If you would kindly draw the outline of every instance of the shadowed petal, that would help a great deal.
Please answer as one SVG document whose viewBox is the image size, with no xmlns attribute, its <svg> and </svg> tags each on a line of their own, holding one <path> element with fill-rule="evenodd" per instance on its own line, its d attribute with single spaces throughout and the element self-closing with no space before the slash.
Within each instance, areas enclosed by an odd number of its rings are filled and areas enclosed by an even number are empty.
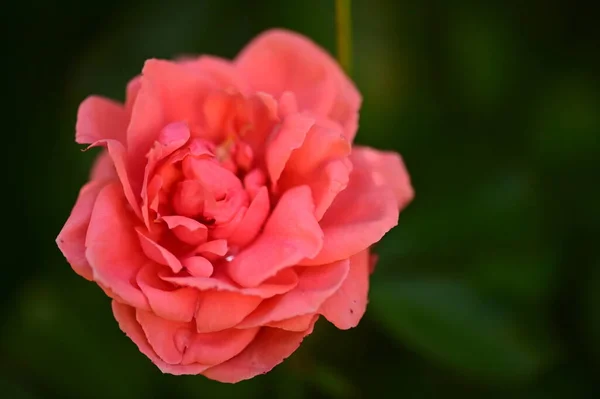
<svg viewBox="0 0 600 399">
<path fill-rule="evenodd" d="M 137 276 L 137 282 L 140 288 L 148 300 L 150 307 L 155 314 L 163 318 L 174 321 L 188 322 L 193 319 L 196 309 L 198 301 L 198 291 L 192 288 L 174 286 L 166 282 L 158 277 L 158 271 L 162 268 L 155 264 L 148 264 L 140 270 Z"/>
<path fill-rule="evenodd" d="M 99 193 L 106 183 L 99 181 L 93 181 L 88 183 L 81 189 L 74 207 L 69 217 L 57 238 L 56 242 L 59 248 L 76 273 L 88 280 L 93 280 L 93 275 L 86 256 L 85 240 L 93 208 Z"/>
<path fill-rule="evenodd" d="M 311 334 L 314 326 L 314 322 L 305 331 L 297 332 L 292 332 L 277 328 L 263 327 L 247 348 L 238 355 L 231 359 L 223 363 L 206 370 L 203 374 L 209 378 L 222 382 L 233 383 L 248 379 L 260 374 L 263 374 L 268 372 L 288 357 L 299 347 L 305 336 Z"/>
<path fill-rule="evenodd" d="M 100 192 L 97 198 L 91 215 L 85 243 L 86 249 L 86 256 L 93 271 L 94 280 L 106 287 L 116 294 L 120 299 L 133 306 L 144 309 L 148 309 L 148 305 L 145 297 L 134 282 L 138 272 L 148 261 L 141 249 L 135 229 L 135 217 L 128 208 L 119 183 L 108 183 Z"/>
<path fill-rule="evenodd" d="M 113 313 L 122 331 L 137 345 L 138 349 L 152 361 L 162 372 L 177 375 L 196 375 L 201 373 L 209 367 L 201 364 L 181 365 L 172 365 L 165 362 L 159 358 L 148 342 L 142 328 L 136 319 L 136 309 L 132 307 L 113 301 L 112 306 Z"/>
<path fill-rule="evenodd" d="M 323 316 L 337 327 L 341 329 L 348 329 L 357 326 L 366 310 L 368 296 L 370 265 L 369 250 L 365 250 L 360 253 L 350 258 L 350 270 L 348 275 L 339 289 L 323 303 L 319 311 Z"/>
<path fill-rule="evenodd" d="M 335 294 L 346 278 L 349 268 L 348 259 L 331 264 L 308 268 L 299 275 L 299 283 L 293 290 L 285 294 L 266 300 L 251 314 L 239 324 L 237 328 L 245 328 L 259 326 L 308 314 L 314 314 L 328 298 Z"/>
<path fill-rule="evenodd" d="M 80 105 L 78 111 L 76 127 L 76 142 L 80 144 L 91 144 L 100 140 L 111 139 L 124 142 L 127 125 L 127 115 L 126 111 L 122 105 L 111 100 L 98 96 L 90 96 L 83 101 Z"/>
<path fill-rule="evenodd" d="M 338 194 L 331 206 L 327 211 L 320 223 L 324 233 L 324 242 L 322 251 L 315 258 L 303 260 L 300 264 L 307 265 L 316 265 L 350 257 L 377 242 L 393 227 L 397 225 L 399 213 L 396 183 L 389 183 L 386 178 L 391 174 L 383 173 L 379 170 L 379 164 L 374 162 L 373 152 L 377 150 L 367 150 L 360 147 L 353 149 L 350 159 L 353 165 L 350 181 L 347 188 Z M 413 190 L 407 181 L 403 191 L 408 192 Z M 394 177 L 402 181 L 402 176 Z"/>
</svg>

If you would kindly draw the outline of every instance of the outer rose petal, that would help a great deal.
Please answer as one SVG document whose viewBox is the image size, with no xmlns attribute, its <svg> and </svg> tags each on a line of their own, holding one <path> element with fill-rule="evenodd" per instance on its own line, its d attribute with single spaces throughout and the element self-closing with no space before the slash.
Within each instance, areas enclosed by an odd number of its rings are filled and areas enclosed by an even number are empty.
<svg viewBox="0 0 600 399">
<path fill-rule="evenodd" d="M 127 131 L 127 145 L 130 150 L 130 157 L 129 162 L 134 173 L 132 178 L 135 192 L 141 192 L 146 155 L 157 138 L 162 128 L 172 122 L 178 122 L 185 121 L 193 135 L 199 135 L 202 130 L 202 115 L 199 111 L 206 96 L 215 87 L 215 83 L 185 67 L 174 62 L 153 59 L 146 61 L 142 72 L 141 85 L 132 109 L 131 119 Z"/>
<path fill-rule="evenodd" d="M 113 300 L 112 305 L 113 313 L 122 331 L 138 346 L 139 350 L 151 360 L 162 372 L 177 375 L 191 375 L 200 374 L 210 366 L 200 364 L 182 365 L 172 365 L 165 362 L 159 358 L 148 342 L 144 332 L 136 319 L 136 309 Z"/>
<path fill-rule="evenodd" d="M 67 221 L 56 239 L 57 244 L 59 248 L 76 273 L 88 280 L 93 280 L 93 274 L 85 255 L 86 250 L 85 245 L 86 236 L 93 208 L 99 193 L 106 183 L 102 181 L 92 181 L 84 186 L 80 191 L 75 205 Z"/>
<path fill-rule="evenodd" d="M 350 257 L 378 241 L 393 227 L 397 224 L 399 215 L 398 202 L 394 188 L 389 182 L 385 180 L 386 176 L 378 170 L 379 164 L 374 164 L 376 150 L 365 151 L 363 147 L 353 148 L 350 158 L 353 164 L 353 169 L 348 187 L 338 195 L 324 216 L 320 223 L 324 233 L 324 242 L 322 251 L 315 258 L 303 260 L 300 264 L 305 265 L 316 265 Z M 403 190 L 407 192 L 413 188 L 407 186 Z"/>
<path fill-rule="evenodd" d="M 122 142 L 112 139 L 107 139 L 98 141 L 90 145 L 90 147 L 101 146 L 106 146 L 108 154 L 112 160 L 118 177 L 122 186 L 124 194 L 133 210 L 138 217 L 141 217 L 141 213 L 140 206 L 138 202 L 138 196 L 136 196 L 132 183 L 131 178 L 127 164 L 127 151 Z"/>
<path fill-rule="evenodd" d="M 138 308 L 148 309 L 148 304 L 142 292 L 133 283 L 138 272 L 148 261 L 141 249 L 134 227 L 135 219 L 128 209 L 122 190 L 118 183 L 109 183 L 100 191 L 92 212 L 85 243 L 86 248 L 86 256 L 93 271 L 94 280 L 106 287 L 127 303 Z"/>
<path fill-rule="evenodd" d="M 193 329 L 193 324 L 187 323 L 175 322 L 163 319 L 150 312 L 138 310 L 136 312 L 136 318 L 145 333 L 148 342 L 154 351 L 164 362 L 174 365 L 186 365 L 195 364 L 214 365 L 227 361 L 244 350 L 257 334 L 259 328 L 242 330 L 236 329 L 230 329 L 213 333 L 196 333 Z"/>
<path fill-rule="evenodd" d="M 209 333 L 194 333 L 183 358 L 183 364 L 190 364 L 195 363 L 215 365 L 227 361 L 242 352 L 251 342 L 259 332 L 259 328 L 253 329 L 229 329 L 217 332 Z"/>
<path fill-rule="evenodd" d="M 249 314 L 254 311 L 261 302 L 262 298 L 255 296 L 246 295 L 236 292 L 210 290 L 202 293 L 200 299 L 196 316 L 197 332 L 212 332 L 234 327 Z"/>
<path fill-rule="evenodd" d="M 83 101 L 79 107 L 76 126 L 76 142 L 80 144 L 90 144 L 100 140 L 109 139 L 113 139 L 124 142 L 125 134 L 127 126 L 127 115 L 126 111 L 121 104 L 99 96 L 90 96 Z"/>
<path fill-rule="evenodd" d="M 234 383 L 251 378 L 257 375 L 266 373 L 292 354 L 300 345 L 304 337 L 312 333 L 316 318 L 306 331 L 296 332 L 292 332 L 276 328 L 263 327 L 253 341 L 248 346 L 245 350 L 235 357 L 228 361 L 210 368 L 203 373 L 207 377 L 221 382 Z"/>
<path fill-rule="evenodd" d="M 299 332 L 307 330 L 311 325 L 315 323 L 319 316 L 318 314 L 305 314 L 307 315 L 297 316 L 289 319 L 273 322 L 266 324 L 266 327 L 278 328 L 289 331 L 294 331 Z"/>
<path fill-rule="evenodd" d="M 344 127 L 345 135 L 351 142 L 356 134 L 361 97 L 351 81 L 346 77 L 332 57 L 307 38 L 296 33 L 278 29 L 265 32 L 249 43 L 236 59 L 235 64 L 246 77 L 254 89 L 267 92 L 278 98 L 286 91 L 292 91 L 296 96 L 300 110 L 312 111 L 320 115 L 328 117 L 340 123 Z"/>
<path fill-rule="evenodd" d="M 183 60 L 180 63 L 196 73 L 209 77 L 214 81 L 218 82 L 220 88 L 227 90 L 231 90 L 233 89 L 243 94 L 248 94 L 248 85 L 239 72 L 230 61 L 218 57 L 205 55 L 195 58 L 194 57 Z"/>
<path fill-rule="evenodd" d="M 126 93 L 125 108 L 127 112 L 128 117 L 130 118 L 133 110 L 134 105 L 138 95 L 141 88 L 141 75 L 138 75 L 129 81 L 126 88 Z M 126 142 L 126 137 L 125 140 Z"/>
<path fill-rule="evenodd" d="M 284 268 L 292 266 L 305 257 L 314 257 L 319 251 L 322 244 L 322 231 L 314 216 L 314 207 L 309 187 L 305 186 L 300 186 L 287 191 L 282 197 L 267 222 L 263 232 L 256 241 L 237 255 L 228 265 L 227 271 L 231 278 L 241 285 L 247 287 L 255 287 Z"/>
<path fill-rule="evenodd" d="M 401 210 L 413 200 L 414 196 L 414 191 L 410 181 L 410 177 L 407 171 L 401 156 L 398 153 L 386 151 L 380 151 L 367 147 L 356 146 L 353 151 L 360 153 L 371 165 L 374 170 L 381 174 L 383 180 L 386 184 L 390 185 L 395 194 L 398 201 L 398 205 Z"/>
<path fill-rule="evenodd" d="M 336 292 L 345 280 L 349 270 L 349 263 L 348 259 L 330 264 L 308 268 L 300 274 L 298 287 L 288 293 L 266 300 L 237 327 L 240 328 L 248 328 L 289 319 L 298 316 L 316 313 L 325 300 Z"/>
<path fill-rule="evenodd" d="M 352 168 L 351 162 L 347 158 L 351 151 L 351 143 L 343 136 L 341 128 L 337 124 L 324 121 L 320 121 L 310 129 L 301 147 L 295 150 L 290 157 L 282 176 L 281 185 L 284 188 L 306 184 L 310 186 L 315 204 L 315 217 L 320 220 L 339 192 L 346 188 Z"/>
<path fill-rule="evenodd" d="M 119 179 L 113 162 L 107 150 L 103 150 L 96 158 L 93 165 L 90 175 L 90 180 L 112 180 Z"/>
<path fill-rule="evenodd" d="M 151 309 L 156 315 L 169 320 L 183 322 L 190 322 L 193 318 L 197 308 L 199 294 L 196 289 L 184 287 L 180 288 L 174 287 L 158 277 L 158 271 L 162 268 L 155 264 L 149 264 L 140 270 L 137 276 L 137 283 L 147 299 Z"/>
<path fill-rule="evenodd" d="M 299 114 L 295 114 L 285 118 L 280 127 L 270 143 L 267 144 L 266 155 L 266 164 L 272 184 L 276 185 L 293 151 L 301 146 L 308 132 L 315 122 L 314 119 Z"/>
<path fill-rule="evenodd" d="M 339 329 L 348 329 L 357 326 L 359 322 L 366 310 L 368 296 L 370 267 L 371 265 L 369 254 L 369 250 L 365 250 L 350 258 L 350 270 L 345 280 L 337 292 L 327 299 L 322 305 L 319 311 L 322 315 Z"/>
</svg>

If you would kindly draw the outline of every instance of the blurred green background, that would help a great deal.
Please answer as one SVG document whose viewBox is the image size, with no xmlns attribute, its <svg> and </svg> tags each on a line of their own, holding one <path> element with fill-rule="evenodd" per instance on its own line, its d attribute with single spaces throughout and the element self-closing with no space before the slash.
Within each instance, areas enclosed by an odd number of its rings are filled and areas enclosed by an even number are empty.
<svg viewBox="0 0 600 399">
<path fill-rule="evenodd" d="M 354 77 L 365 98 L 357 142 L 403 153 L 418 196 L 401 216 L 400 223 L 377 247 L 381 259 L 373 278 L 368 312 L 358 328 L 343 332 L 320 320 L 314 333 L 290 359 L 271 373 L 236 385 L 221 385 L 200 377 L 163 376 L 120 331 L 102 291 L 74 274 L 53 242 L 66 219 L 96 152 L 82 153 L 74 141 L 74 125 L 78 102 L 93 93 L 123 100 L 125 83 L 140 71 L 145 59 L 203 52 L 231 58 L 257 33 L 274 26 L 301 31 L 333 53 L 335 45 L 333 1 L 176 0 L 57 2 L 20 2 L 4 14 L 5 40 L 9 113 L 4 135 L 5 228 L 0 316 L 0 396 L 7 398 L 332 398 L 408 397 L 563 398 L 600 398 L 600 205 L 600 30 L 596 11 L 583 3 L 533 0 L 525 2 L 485 1 L 354 0 Z"/>
</svg>

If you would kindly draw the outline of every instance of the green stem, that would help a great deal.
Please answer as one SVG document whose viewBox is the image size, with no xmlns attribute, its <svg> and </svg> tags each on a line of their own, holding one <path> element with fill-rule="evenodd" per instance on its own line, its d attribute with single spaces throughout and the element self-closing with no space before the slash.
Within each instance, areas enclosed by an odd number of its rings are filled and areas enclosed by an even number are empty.
<svg viewBox="0 0 600 399">
<path fill-rule="evenodd" d="M 351 0 L 335 0 L 336 18 L 337 42 L 337 55 L 339 63 L 349 76 L 351 75 L 352 53 L 352 43 L 351 20 Z"/>
</svg>

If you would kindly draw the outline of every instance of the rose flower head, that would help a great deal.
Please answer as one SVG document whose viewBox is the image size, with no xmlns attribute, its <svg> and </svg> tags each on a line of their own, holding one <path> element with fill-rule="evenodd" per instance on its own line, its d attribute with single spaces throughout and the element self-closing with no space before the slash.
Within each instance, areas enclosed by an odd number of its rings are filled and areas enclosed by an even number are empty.
<svg viewBox="0 0 600 399">
<path fill-rule="evenodd" d="M 174 374 L 202 374 L 211 379 L 234 383 L 269 371 L 296 350 L 321 316 L 342 330 L 356 326 L 365 312 L 372 260 L 369 248 L 398 223 L 399 211 L 411 201 L 414 193 L 400 155 L 352 145 L 357 129 L 361 95 L 332 58 L 309 39 L 288 31 L 270 30 L 257 37 L 232 61 L 206 56 L 173 61 L 150 59 L 127 87 L 125 105 L 93 95 L 80 104 L 76 127 L 76 143 L 103 147 L 67 221 L 57 239 L 58 246 L 76 273 L 100 286 L 112 300 L 112 310 L 121 329 L 162 372 Z"/>
</svg>

